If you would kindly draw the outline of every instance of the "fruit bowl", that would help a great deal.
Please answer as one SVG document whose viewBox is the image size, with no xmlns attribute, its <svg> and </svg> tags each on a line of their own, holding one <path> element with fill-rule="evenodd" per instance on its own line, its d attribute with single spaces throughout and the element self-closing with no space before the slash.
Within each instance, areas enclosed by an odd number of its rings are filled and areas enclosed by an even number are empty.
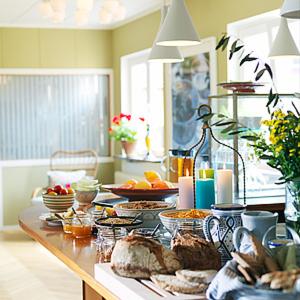
<svg viewBox="0 0 300 300">
<path fill-rule="evenodd" d="M 154 201 L 162 201 L 162 200 L 175 195 L 178 194 L 178 187 L 171 188 L 165 189 L 131 189 L 123 188 L 118 185 L 106 185 L 102 187 L 112 192 L 113 194 L 129 199 L 129 201 L 145 200 Z"/>
<path fill-rule="evenodd" d="M 43 193 L 42 196 L 44 205 L 49 209 L 51 213 L 66 212 L 69 208 L 73 206 L 75 198 L 75 194 L 61 195 L 50 195 L 46 193 Z"/>
</svg>

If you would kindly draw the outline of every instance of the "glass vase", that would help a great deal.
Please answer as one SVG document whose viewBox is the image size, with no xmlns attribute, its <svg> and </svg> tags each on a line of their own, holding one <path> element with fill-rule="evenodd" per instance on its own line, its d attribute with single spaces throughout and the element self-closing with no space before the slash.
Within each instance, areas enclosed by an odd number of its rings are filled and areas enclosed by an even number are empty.
<svg viewBox="0 0 300 300">
<path fill-rule="evenodd" d="M 286 225 L 293 229 L 299 236 L 300 234 L 300 180 L 295 180 L 287 183 L 286 184 L 286 196 L 285 215 Z"/>
</svg>

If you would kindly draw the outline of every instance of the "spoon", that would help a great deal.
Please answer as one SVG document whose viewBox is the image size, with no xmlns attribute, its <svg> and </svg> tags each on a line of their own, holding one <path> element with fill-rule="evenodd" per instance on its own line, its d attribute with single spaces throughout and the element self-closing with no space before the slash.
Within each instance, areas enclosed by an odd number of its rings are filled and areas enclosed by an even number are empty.
<svg viewBox="0 0 300 300">
<path fill-rule="evenodd" d="M 160 227 L 161 223 L 158 223 L 160 224 L 156 224 L 158 225 L 156 226 L 151 234 L 151 237 L 154 237 L 156 233 Z"/>
<path fill-rule="evenodd" d="M 130 224 L 133 224 L 142 214 L 143 213 L 138 213 L 140 214 L 137 214 L 133 220 L 132 220 Z"/>
<path fill-rule="evenodd" d="M 58 213 L 54 213 L 55 217 L 56 217 L 61 220 L 64 220 L 64 218 L 60 215 Z"/>
<path fill-rule="evenodd" d="M 72 209 L 73 212 L 76 216 L 81 225 L 83 226 L 82 220 L 79 218 L 79 216 L 75 210 L 73 206 Z"/>
</svg>

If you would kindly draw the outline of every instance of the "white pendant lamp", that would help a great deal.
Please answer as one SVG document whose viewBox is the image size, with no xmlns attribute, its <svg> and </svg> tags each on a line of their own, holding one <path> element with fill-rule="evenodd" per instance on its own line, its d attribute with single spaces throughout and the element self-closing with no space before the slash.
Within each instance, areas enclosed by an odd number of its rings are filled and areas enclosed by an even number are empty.
<svg viewBox="0 0 300 300">
<path fill-rule="evenodd" d="M 300 0 L 285 0 L 281 9 L 281 16 L 285 18 L 287 18 L 300 19 Z"/>
<path fill-rule="evenodd" d="M 152 62 L 171 63 L 180 62 L 184 60 L 178 48 L 179 47 L 172 46 L 174 47 L 169 47 L 161 46 L 156 44 L 156 38 L 155 40 L 153 46 L 148 59 L 151 63 Z M 168 12 L 168 6 L 164 5 L 161 11 L 161 20 L 160 27 L 161 29 L 165 19 Z"/>
<path fill-rule="evenodd" d="M 160 31 L 157 37 L 157 45 L 166 46 L 186 46 L 199 45 L 200 41 L 199 37 L 193 25 L 191 17 L 188 12 L 185 4 L 184 0 L 173 0 L 170 8 L 166 18 Z"/>
<path fill-rule="evenodd" d="M 292 36 L 288 26 L 287 19 L 285 18 L 281 18 L 279 29 L 276 37 L 273 43 L 269 56 L 271 58 L 279 57 L 298 56 L 300 55 L 299 51 Z"/>
</svg>

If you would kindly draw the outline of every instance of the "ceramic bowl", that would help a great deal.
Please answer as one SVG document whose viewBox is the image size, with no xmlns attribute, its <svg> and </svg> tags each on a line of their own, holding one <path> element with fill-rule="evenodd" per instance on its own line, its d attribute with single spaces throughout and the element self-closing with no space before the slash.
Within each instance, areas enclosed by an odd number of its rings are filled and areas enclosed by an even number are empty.
<svg viewBox="0 0 300 300">
<path fill-rule="evenodd" d="M 55 196 L 44 193 L 42 196 L 43 198 L 43 202 L 44 204 L 52 213 L 65 212 L 71 207 L 73 206 L 75 198 L 75 194 L 65 195 L 57 195 Z"/>
<path fill-rule="evenodd" d="M 80 191 L 76 190 L 76 197 L 75 197 L 79 204 L 80 205 L 86 205 L 91 204 L 92 201 L 97 197 L 99 190 L 97 189 L 98 190 L 90 191 Z"/>
<path fill-rule="evenodd" d="M 175 209 L 175 203 L 168 203 L 160 201 L 136 201 L 134 202 L 122 203 L 114 205 L 114 208 L 118 216 L 128 216 L 135 217 L 136 215 L 141 213 L 141 219 L 143 219 L 143 227 L 154 228 L 160 221 L 159 216 L 160 212 L 168 210 Z M 140 208 L 133 208 L 137 206 Z M 151 206 L 155 207 L 157 208 L 151 208 Z"/>
<path fill-rule="evenodd" d="M 173 211 L 161 211 L 163 212 L 159 213 L 159 217 L 162 223 L 167 230 L 168 231 L 173 235 L 178 229 L 192 232 L 197 233 L 204 237 L 203 230 L 203 222 L 205 218 L 177 218 L 170 215 L 175 212 Z M 179 209 L 175 211 L 178 212 L 187 212 L 191 210 L 189 209 Z M 211 211 L 206 209 L 202 209 L 200 210 L 210 215 Z"/>
</svg>

